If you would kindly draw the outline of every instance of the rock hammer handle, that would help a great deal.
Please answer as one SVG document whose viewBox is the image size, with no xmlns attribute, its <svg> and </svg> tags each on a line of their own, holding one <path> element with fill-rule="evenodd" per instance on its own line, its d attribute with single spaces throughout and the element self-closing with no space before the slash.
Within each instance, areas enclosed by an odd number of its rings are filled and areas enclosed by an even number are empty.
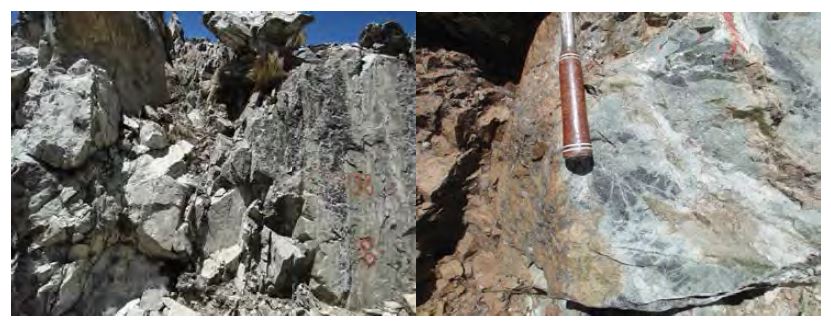
<svg viewBox="0 0 831 324">
<path fill-rule="evenodd" d="M 585 93 L 580 58 L 576 51 L 572 13 L 561 13 L 561 39 L 562 43 L 558 66 L 559 70 L 559 77 L 563 135 L 562 155 L 565 160 L 592 158 L 592 147 L 589 132 L 585 102 Z"/>
</svg>

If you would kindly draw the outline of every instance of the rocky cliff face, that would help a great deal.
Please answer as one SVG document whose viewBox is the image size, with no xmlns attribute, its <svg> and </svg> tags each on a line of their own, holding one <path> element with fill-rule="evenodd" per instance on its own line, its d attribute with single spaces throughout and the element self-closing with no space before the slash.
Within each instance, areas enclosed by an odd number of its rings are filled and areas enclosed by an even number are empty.
<svg viewBox="0 0 831 324">
<path fill-rule="evenodd" d="M 418 159 L 419 216 L 419 313 L 434 314 L 819 314 L 820 256 L 820 50 L 818 14 L 622 13 L 577 15 L 578 43 L 582 57 L 595 164 L 589 175 L 575 175 L 564 167 L 558 149 L 561 137 L 557 68 L 559 22 L 556 14 L 547 16 L 535 30 L 515 92 L 511 84 L 495 88 L 509 99 L 478 101 L 481 96 L 462 101 L 455 91 L 483 81 L 472 60 L 478 52 L 457 53 L 425 48 L 419 50 L 417 114 L 430 123 L 418 123 Z M 458 132 L 478 128 L 482 119 L 495 112 L 504 117 L 488 147 L 471 147 Z M 449 191 L 463 197 L 452 202 L 438 199 Z M 420 233 L 441 233 L 437 239 Z M 421 40 L 432 37 L 421 30 Z"/>
<path fill-rule="evenodd" d="M 24 13 L 15 28 L 12 43 L 12 108 L 12 313 L 23 315 L 136 315 L 239 314 L 258 315 L 347 314 L 407 314 L 415 311 L 415 214 L 414 107 L 415 74 L 409 49 L 378 52 L 386 44 L 299 46 L 298 36 L 311 16 L 294 13 L 205 13 L 206 21 L 222 42 L 185 40 L 175 17 L 164 27 L 160 13 Z M 268 88 L 257 85 L 258 76 L 267 77 Z"/>
</svg>

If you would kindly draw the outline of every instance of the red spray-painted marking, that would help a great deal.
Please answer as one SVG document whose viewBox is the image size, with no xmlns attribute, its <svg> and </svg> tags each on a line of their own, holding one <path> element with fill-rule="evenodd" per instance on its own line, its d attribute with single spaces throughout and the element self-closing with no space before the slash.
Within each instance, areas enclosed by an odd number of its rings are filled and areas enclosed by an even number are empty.
<svg viewBox="0 0 831 324">
<path fill-rule="evenodd" d="M 736 28 L 734 20 L 733 13 L 729 12 L 724 12 L 722 14 L 726 24 L 731 37 L 730 45 L 730 49 L 724 54 L 723 58 L 725 65 L 732 56 L 736 54 L 739 47 L 742 51 L 747 52 L 746 48 L 741 42 L 741 38 Z"/>
<path fill-rule="evenodd" d="M 366 196 L 371 196 L 374 190 L 372 184 L 372 180 L 371 175 L 360 172 L 351 173 L 352 185 L 351 191 L 353 195 Z"/>
<path fill-rule="evenodd" d="M 368 266 L 372 266 L 376 262 L 377 258 L 376 254 L 371 251 L 374 245 L 372 238 L 368 236 L 366 236 L 358 239 L 357 245 L 359 254 L 359 258 L 363 260 Z"/>
</svg>

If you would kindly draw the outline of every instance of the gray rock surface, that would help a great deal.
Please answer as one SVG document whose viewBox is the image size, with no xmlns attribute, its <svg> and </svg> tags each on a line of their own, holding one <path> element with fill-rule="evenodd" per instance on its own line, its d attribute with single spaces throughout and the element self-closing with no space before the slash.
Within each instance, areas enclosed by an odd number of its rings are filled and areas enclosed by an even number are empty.
<svg viewBox="0 0 831 324">
<path fill-rule="evenodd" d="M 147 289 L 161 288 L 166 285 L 168 279 L 161 274 L 160 264 L 149 260 L 137 251 L 127 246 L 118 245 L 110 248 L 103 253 L 92 266 L 87 275 L 86 283 L 83 287 L 83 295 L 74 307 L 75 311 L 80 314 L 114 315 L 122 305 Z"/>
<path fill-rule="evenodd" d="M 188 237 L 188 225 L 183 218 L 183 212 L 189 196 L 193 189 L 188 184 L 175 180 L 185 172 L 184 157 L 191 152 L 192 145 L 185 141 L 180 141 L 168 148 L 166 155 L 156 158 L 144 154 L 126 166 L 131 174 L 124 187 L 124 195 L 127 206 L 128 219 L 136 228 L 139 248 L 150 256 L 170 258 L 184 258 L 192 252 L 190 239 Z"/>
<path fill-rule="evenodd" d="M 307 277 L 311 257 L 306 249 L 296 241 L 290 238 L 279 235 L 265 228 L 260 234 L 261 259 L 256 266 L 255 272 L 259 275 L 256 284 L 262 292 L 274 295 L 290 295 L 294 288 Z"/>
<path fill-rule="evenodd" d="M 25 15 L 27 19 L 19 22 L 14 28 L 27 31 L 19 35 L 31 44 L 38 45 L 40 40 L 45 40 L 45 46 L 41 53 L 47 62 L 37 62 L 42 66 L 50 62 L 68 68 L 80 57 L 86 58 L 94 64 L 103 68 L 108 72 L 118 93 L 131 94 L 120 99 L 125 114 L 136 115 L 144 104 L 160 105 L 169 100 L 165 82 L 164 66 L 167 56 L 164 42 L 166 31 L 162 22 L 161 12 L 39 12 Z"/>
<path fill-rule="evenodd" d="M 163 175 L 140 182 L 128 184 L 125 188 L 125 197 L 129 211 L 128 219 L 137 227 L 137 235 L 139 248 L 145 253 L 151 256 L 158 257 L 176 258 L 185 257 L 191 253 L 191 244 L 187 236 L 187 228 L 182 218 L 184 207 L 191 189 L 167 175 Z"/>
<path fill-rule="evenodd" d="M 202 248 L 203 255 L 210 255 L 216 252 L 242 243 L 240 236 L 242 228 L 244 213 L 246 207 L 239 190 L 235 189 L 226 193 L 220 197 L 213 197 L 206 217 L 206 228 L 200 230 L 206 231 L 206 238 Z"/>
<path fill-rule="evenodd" d="M 199 316 L 201 314 L 193 310 L 171 298 L 165 296 L 165 291 L 162 289 L 149 289 L 143 292 L 141 298 L 135 299 L 128 302 L 113 315 L 120 316 Z"/>
<path fill-rule="evenodd" d="M 80 59 L 65 72 L 58 68 L 36 69 L 30 79 L 28 88 L 20 101 L 20 106 L 16 111 L 16 124 L 23 127 L 12 136 L 13 149 L 20 150 L 56 168 L 65 169 L 73 169 L 83 164 L 87 158 L 98 150 L 113 144 L 117 138 L 121 115 L 120 102 L 112 83 L 104 70 L 85 59 Z"/>
<path fill-rule="evenodd" d="M 414 81 L 413 70 L 400 60 L 372 53 L 364 54 L 357 48 L 346 46 L 329 47 L 318 54 L 324 59 L 320 64 L 302 64 L 284 83 L 275 103 L 249 116 L 243 137 L 251 144 L 251 186 L 273 187 L 269 190 L 304 198 L 301 217 L 313 221 L 306 230 L 320 246 L 313 266 L 312 289 L 316 292 L 329 291 L 340 297 L 327 300 L 341 302 L 353 309 L 381 303 L 409 288 L 414 276 L 413 197 L 410 190 L 415 180 L 412 140 L 414 135 L 413 102 Z M 361 241 L 368 246 L 355 248 Z"/>
<path fill-rule="evenodd" d="M 569 173 L 552 154 L 542 159 L 539 174 L 551 174 L 551 186 L 569 189 L 558 201 L 540 198 L 555 204 L 555 218 L 571 224 L 517 237 L 517 245 L 543 248 L 526 240 L 553 235 L 569 253 L 554 264 L 537 251 L 536 261 L 542 262 L 549 283 L 554 283 L 552 294 L 564 294 L 587 306 L 660 311 L 704 304 L 763 285 L 801 285 L 819 282 L 819 96 L 813 66 L 819 62 L 819 40 L 809 26 L 818 24 L 818 16 L 793 16 L 775 23 L 782 28 L 772 28 L 766 15 L 741 15 L 689 14 L 623 58 L 606 62 L 601 71 L 590 73 L 585 82 L 596 87 L 600 94 L 588 100 L 589 119 L 595 139 L 595 169 L 585 177 Z M 518 91 L 527 98 L 518 104 L 517 120 L 523 120 L 526 107 L 539 105 L 544 98 L 531 92 L 539 86 L 527 84 Z M 589 281 L 565 280 L 586 271 L 586 261 L 596 272 Z M 508 185 L 502 202 L 521 192 Z M 801 44 L 772 45 L 794 37 L 803 40 Z M 518 122 L 515 132 L 529 132 L 531 124 Z M 508 143 L 505 153 L 515 147 Z M 587 33 L 581 37 L 600 37 Z"/>
<path fill-rule="evenodd" d="M 185 39 L 175 19 L 165 26 L 159 13 L 22 13 L 12 32 L 12 296 L 13 315 L 351 315 L 362 309 L 381 309 L 392 315 L 410 314 L 402 307 L 384 307 L 384 302 L 405 303 L 396 296 L 413 292 L 410 252 L 414 243 L 408 187 L 414 180 L 414 168 L 407 164 L 413 72 L 405 60 L 352 46 L 319 45 L 299 50 L 319 60 L 295 60 L 292 54 L 303 42 L 302 27 L 312 18 L 302 14 L 268 13 L 246 14 L 238 21 L 231 12 L 215 14 L 240 25 L 222 27 L 223 21 L 213 21 L 222 42 Z M 310 290 L 313 263 L 322 244 L 333 257 L 317 263 L 318 270 L 329 266 L 331 275 L 318 277 L 317 287 L 343 290 L 340 300 L 322 300 Z M 267 88 L 253 82 L 248 73 L 276 53 L 284 63 Z M 357 248 L 355 244 L 371 234 L 377 246 Z M 350 177 L 356 167 L 378 180 Z M 246 46 L 234 48 L 223 43 L 237 39 L 244 39 Z M 305 136 L 269 143 L 288 134 Z"/>
<path fill-rule="evenodd" d="M 139 132 L 140 140 L 139 144 L 146 146 L 151 149 L 161 149 L 167 147 L 169 143 L 164 131 L 157 123 L 150 121 L 146 121 L 142 123 Z"/>
</svg>

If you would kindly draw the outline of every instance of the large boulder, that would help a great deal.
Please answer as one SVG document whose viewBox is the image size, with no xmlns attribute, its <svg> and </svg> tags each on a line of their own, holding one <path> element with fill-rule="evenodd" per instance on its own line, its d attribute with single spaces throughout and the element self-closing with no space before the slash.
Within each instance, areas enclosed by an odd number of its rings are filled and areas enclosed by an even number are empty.
<svg viewBox="0 0 831 324">
<path fill-rule="evenodd" d="M 374 49 L 384 54 L 396 56 L 399 54 L 409 52 L 411 47 L 411 42 L 409 37 L 399 23 L 392 21 L 381 24 L 373 23 L 367 25 L 359 35 L 358 42 L 362 47 Z"/>
<path fill-rule="evenodd" d="M 137 225 L 137 231 L 139 248 L 145 253 L 152 256 L 175 258 L 186 257 L 191 251 L 191 245 L 188 239 L 186 225 L 182 219 L 182 212 L 190 192 L 189 188 L 167 175 L 158 177 L 134 184 L 125 188 L 125 197 L 130 210 L 129 218 L 132 223 Z"/>
<path fill-rule="evenodd" d="M 739 296 L 762 287 L 813 285 L 819 283 L 820 227 L 820 103 L 818 14 L 788 15 L 699 13 L 687 15 L 664 27 L 654 27 L 639 15 L 626 19 L 649 32 L 632 36 L 632 30 L 617 29 L 612 16 L 583 16 L 581 25 L 599 24 L 602 28 L 581 30 L 577 42 L 592 47 L 592 61 L 584 59 L 585 82 L 589 91 L 587 108 L 594 146 L 594 169 L 584 176 L 570 172 L 554 149 L 535 160 L 532 143 L 539 142 L 550 148 L 559 148 L 561 129 L 555 56 L 559 53 L 557 16 L 544 19 L 530 48 L 511 121 L 502 142 L 495 145 L 496 171 L 500 178 L 495 205 L 504 237 L 510 245 L 523 248 L 526 255 L 544 270 L 550 296 L 567 299 L 589 311 L 609 308 L 655 312 L 674 311 L 709 304 L 729 296 Z"/>
<path fill-rule="evenodd" d="M 219 197 L 212 197 L 210 207 L 207 212 L 206 227 L 200 230 L 205 231 L 205 241 L 202 247 L 203 255 L 209 256 L 224 249 L 243 244 L 241 236 L 244 214 L 246 206 L 242 196 L 239 190 L 235 189 L 226 193 Z"/>
<path fill-rule="evenodd" d="M 222 42 L 236 51 L 247 52 L 256 52 L 265 45 L 280 46 L 285 46 L 290 42 L 294 42 L 293 38 L 301 32 L 305 25 L 314 21 L 312 16 L 298 12 L 275 12 L 261 11 L 257 12 L 251 11 L 230 12 L 222 11 L 208 11 L 203 14 L 203 24 Z"/>
<path fill-rule="evenodd" d="M 21 17 L 13 29 L 16 34 L 34 46 L 41 45 L 41 59 L 37 62 L 41 66 L 53 63 L 67 68 L 80 58 L 85 58 L 108 72 L 117 91 L 121 96 L 121 104 L 125 114 L 137 115 L 145 104 L 154 105 L 164 104 L 168 100 L 164 67 L 167 57 L 165 42 L 167 31 L 164 27 L 161 12 L 86 12 L 69 11 L 65 12 L 43 12 L 21 13 Z"/>
<path fill-rule="evenodd" d="M 163 128 L 155 122 L 149 121 L 143 121 L 140 127 L 139 132 L 139 143 L 151 149 L 163 149 L 169 145 L 168 139 Z"/>
<path fill-rule="evenodd" d="M 286 297 L 290 296 L 297 285 L 308 280 L 310 257 L 306 248 L 295 240 L 279 235 L 268 229 L 263 229 L 260 234 L 260 257 L 254 271 L 259 289 L 267 294 Z"/>
<path fill-rule="evenodd" d="M 154 159 L 148 155 L 143 155 L 126 166 L 128 172 L 132 172 L 124 187 L 125 197 L 128 208 L 128 219 L 136 228 L 139 249 L 150 256 L 176 259 L 186 257 L 192 253 L 191 243 L 188 237 L 188 223 L 183 220 L 183 212 L 192 190 L 188 184 L 176 180 L 184 173 L 184 159 L 193 146 L 183 140 L 169 147 L 166 155 Z"/>
<path fill-rule="evenodd" d="M 118 129 L 121 119 L 120 101 L 112 82 L 106 72 L 98 66 L 85 59 L 80 59 L 65 71 L 58 68 L 36 69 L 29 80 L 28 88 L 20 100 L 20 105 L 16 112 L 16 124 L 23 127 L 13 132 L 13 157 L 25 153 L 55 168 L 64 169 L 72 169 L 81 166 L 93 153 L 114 143 L 118 136 Z"/>
</svg>

